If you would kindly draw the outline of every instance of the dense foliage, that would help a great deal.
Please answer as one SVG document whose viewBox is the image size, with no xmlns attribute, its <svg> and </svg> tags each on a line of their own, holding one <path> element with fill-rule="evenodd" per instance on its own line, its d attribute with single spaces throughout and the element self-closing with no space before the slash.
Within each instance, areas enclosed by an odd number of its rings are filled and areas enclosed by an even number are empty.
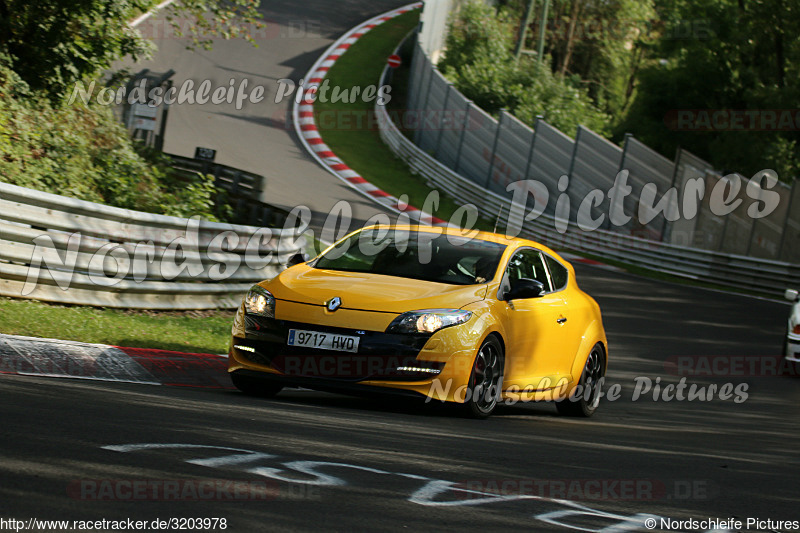
<svg viewBox="0 0 800 533">
<path fill-rule="evenodd" d="M 566 132 L 574 132 L 580 123 L 600 133 L 609 133 L 610 118 L 593 105 L 585 89 L 573 83 L 572 79 L 554 75 L 549 68 L 539 68 L 536 62 L 525 56 L 516 61 L 512 53 L 514 31 L 510 20 L 502 14 L 498 16 L 492 8 L 476 0 L 464 5 L 453 22 L 447 40 L 447 49 L 439 67 L 459 90 L 487 112 L 495 113 L 504 108 L 525 122 L 533 124 L 537 115 L 543 115 L 547 121 Z"/>
<path fill-rule="evenodd" d="M 186 217 L 195 214 L 211 218 L 214 193 L 213 178 L 188 183 L 177 181 L 168 167 L 167 162 L 155 154 L 141 154 L 129 139 L 127 130 L 116 120 L 110 108 L 97 105 L 87 107 L 82 104 L 54 104 L 47 98 L 34 92 L 9 66 L 6 58 L 0 55 L 0 180 L 30 188 L 126 208 Z"/>
<path fill-rule="evenodd" d="M 787 181 L 800 174 L 800 117 L 796 111 L 800 96 L 800 41 L 800 4 L 787 0 L 658 0 L 658 13 L 663 26 L 662 35 L 649 52 L 651 59 L 641 73 L 636 100 L 628 115 L 618 128 L 633 131 L 639 138 L 665 154 L 671 154 L 679 145 L 705 158 L 721 170 L 733 170 L 749 176 L 764 168 L 775 169 L 781 179 Z M 678 121 L 681 111 L 696 120 Z M 713 119 L 718 110 L 717 121 L 707 125 L 703 118 Z"/>
<path fill-rule="evenodd" d="M 110 67 L 113 61 L 129 55 L 135 59 L 147 56 L 152 50 L 152 43 L 144 39 L 139 31 L 129 26 L 129 21 L 158 3 L 153 0 L 39 0 L 32 2 L 25 0 L 0 0 L 0 50 L 10 55 L 12 69 L 35 91 L 45 91 L 52 99 L 63 95 L 76 81 L 93 78 Z M 167 7 L 166 15 L 176 33 L 188 37 L 192 46 L 210 47 L 212 37 L 232 38 L 241 37 L 255 44 L 250 31 L 263 27 L 256 9 L 260 0 L 182 0 Z"/>
<path fill-rule="evenodd" d="M 705 159 L 720 170 L 752 175 L 760 169 L 773 168 L 786 181 L 800 174 L 800 115 L 796 110 L 800 95 L 800 39 L 800 5 L 789 0 L 550 0 L 550 9 L 545 26 L 544 72 L 537 72 L 533 61 L 540 29 L 542 0 L 538 0 L 523 48 L 529 51 L 516 62 L 512 54 L 529 0 L 498 0 L 494 9 L 477 0 L 466 2 L 453 22 L 442 67 L 460 90 L 492 113 L 504 106 L 529 123 L 538 112 L 568 134 L 580 123 L 620 141 L 627 131 L 671 159 L 679 146 Z"/>
<path fill-rule="evenodd" d="M 135 59 L 147 56 L 153 47 L 128 22 L 152 7 L 155 0 L 0 0 L 0 180 L 21 186 L 126 208 L 185 217 L 196 215 L 215 220 L 213 205 L 216 194 L 211 176 L 187 181 L 172 172 L 166 159 L 131 141 L 126 130 L 115 118 L 111 109 L 94 103 L 85 106 L 78 98 L 72 105 L 66 101 L 78 81 L 87 84 L 108 70 L 114 61 L 129 55 Z M 258 0 L 183 0 L 168 7 L 167 17 L 178 32 L 188 37 L 190 45 L 208 47 L 211 37 L 241 37 L 252 42 L 251 30 L 259 28 Z"/>
</svg>

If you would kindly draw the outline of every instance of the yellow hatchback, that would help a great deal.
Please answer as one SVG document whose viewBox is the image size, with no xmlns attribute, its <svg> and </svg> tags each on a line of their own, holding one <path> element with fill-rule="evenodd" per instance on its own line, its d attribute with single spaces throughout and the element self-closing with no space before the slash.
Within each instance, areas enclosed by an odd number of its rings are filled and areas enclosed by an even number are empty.
<svg viewBox="0 0 800 533">
<path fill-rule="evenodd" d="M 607 364 L 607 342 L 598 304 L 577 286 L 573 267 L 553 251 L 533 241 L 482 232 L 463 233 L 461 229 L 417 226 L 372 226 L 349 234 L 309 262 L 290 267 L 275 278 L 250 288 L 234 320 L 228 368 L 234 385 L 247 394 L 272 396 L 285 387 L 302 387 L 326 391 L 359 393 L 388 392 L 463 404 L 469 414 L 482 419 L 490 415 L 499 402 L 554 400 L 561 414 L 590 417 L 598 407 Z"/>
</svg>

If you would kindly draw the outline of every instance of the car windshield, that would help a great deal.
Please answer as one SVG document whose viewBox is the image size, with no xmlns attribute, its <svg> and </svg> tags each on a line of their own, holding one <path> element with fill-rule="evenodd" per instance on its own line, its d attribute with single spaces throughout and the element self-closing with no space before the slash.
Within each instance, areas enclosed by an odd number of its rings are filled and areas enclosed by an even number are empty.
<svg viewBox="0 0 800 533">
<path fill-rule="evenodd" d="M 340 242 L 317 259 L 311 266 L 320 269 L 371 273 L 458 285 L 482 284 L 493 278 L 506 246 L 498 243 L 430 232 L 420 232 L 406 229 L 368 228 Z"/>
</svg>

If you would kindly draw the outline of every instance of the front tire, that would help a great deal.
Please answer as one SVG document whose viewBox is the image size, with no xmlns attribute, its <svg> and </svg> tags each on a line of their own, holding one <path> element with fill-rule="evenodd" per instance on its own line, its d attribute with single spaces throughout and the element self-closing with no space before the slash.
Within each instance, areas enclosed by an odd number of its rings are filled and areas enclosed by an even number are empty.
<svg viewBox="0 0 800 533">
<path fill-rule="evenodd" d="M 504 355 L 502 346 L 496 337 L 490 336 L 483 343 L 477 353 L 472 369 L 466 394 L 464 407 L 467 415 L 473 418 L 482 419 L 488 418 L 494 410 L 501 396 L 504 367 Z"/>
<path fill-rule="evenodd" d="M 602 344 L 597 343 L 592 349 L 586 361 L 578 386 L 580 395 L 573 394 L 556 402 L 556 408 L 560 415 L 587 418 L 592 416 L 599 406 L 602 383 L 606 367 L 604 350 Z"/>
<path fill-rule="evenodd" d="M 271 398 L 278 394 L 283 388 L 283 386 L 257 379 L 249 376 L 245 376 L 235 372 L 230 374 L 231 381 L 237 389 L 246 395 L 265 398 Z"/>
</svg>

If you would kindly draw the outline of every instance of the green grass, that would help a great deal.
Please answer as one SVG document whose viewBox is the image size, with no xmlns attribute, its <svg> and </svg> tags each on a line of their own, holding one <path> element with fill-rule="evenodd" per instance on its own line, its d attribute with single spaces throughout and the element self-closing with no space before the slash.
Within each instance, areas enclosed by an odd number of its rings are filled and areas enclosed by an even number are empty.
<svg viewBox="0 0 800 533">
<path fill-rule="evenodd" d="M 234 311 L 159 312 L 100 309 L 86 307 L 57 305 L 28 300 L 0 298 L 0 333 L 132 347 L 153 348 L 186 352 L 209 353 L 219 354 L 227 352 Z"/>
</svg>

